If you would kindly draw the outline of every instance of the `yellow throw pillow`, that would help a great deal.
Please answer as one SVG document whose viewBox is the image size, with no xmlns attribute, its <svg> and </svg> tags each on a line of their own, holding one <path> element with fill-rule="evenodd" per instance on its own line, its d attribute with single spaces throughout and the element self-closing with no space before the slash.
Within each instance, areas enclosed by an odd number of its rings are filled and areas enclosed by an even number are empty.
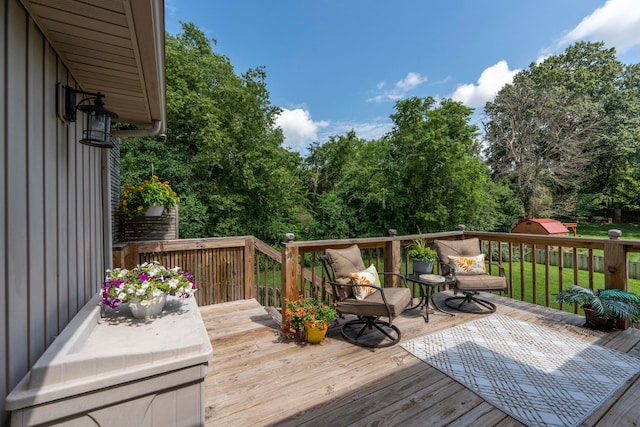
<svg viewBox="0 0 640 427">
<path fill-rule="evenodd" d="M 353 283 L 357 285 L 360 284 L 372 285 L 380 287 L 380 281 L 376 267 L 372 264 L 365 270 L 350 273 Z M 377 289 L 367 286 L 354 286 L 353 293 L 357 300 L 363 300 L 373 293 L 377 291 Z"/>
<path fill-rule="evenodd" d="M 484 253 L 476 256 L 471 257 L 455 256 L 449 256 L 449 264 L 455 273 L 486 273 L 485 262 L 485 258 Z"/>
</svg>

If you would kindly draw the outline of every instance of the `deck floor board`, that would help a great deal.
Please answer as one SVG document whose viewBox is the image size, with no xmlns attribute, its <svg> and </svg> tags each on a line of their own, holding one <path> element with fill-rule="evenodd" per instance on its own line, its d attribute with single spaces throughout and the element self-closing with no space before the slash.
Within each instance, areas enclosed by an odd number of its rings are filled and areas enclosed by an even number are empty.
<svg viewBox="0 0 640 427">
<path fill-rule="evenodd" d="M 522 426 L 522 424 L 447 376 L 417 359 L 399 346 L 372 350 L 352 345 L 342 339 L 338 328 L 330 329 L 325 340 L 317 345 L 307 345 L 284 339 L 280 331 L 280 326 L 269 311 L 252 299 L 201 307 L 201 313 L 212 343 L 214 355 L 205 381 L 205 424 L 212 426 L 324 426 L 328 425 L 425 426 Z M 607 333 L 584 328 L 584 317 L 493 295 L 486 295 L 497 304 L 497 313 L 546 326 L 592 343 L 640 356 L 640 330 L 632 329 Z M 585 421 L 581 426 L 634 426 L 640 417 L 640 408 L 636 397 L 640 392 L 640 375 L 636 375 Z M 402 339 L 407 340 L 448 328 L 476 319 L 478 315 L 457 312 L 453 317 L 436 312 L 431 313 L 429 323 L 425 323 L 422 313 L 412 310 L 404 313 L 395 322 L 402 331 Z M 442 307 L 446 292 L 436 295 L 438 306 Z"/>
</svg>

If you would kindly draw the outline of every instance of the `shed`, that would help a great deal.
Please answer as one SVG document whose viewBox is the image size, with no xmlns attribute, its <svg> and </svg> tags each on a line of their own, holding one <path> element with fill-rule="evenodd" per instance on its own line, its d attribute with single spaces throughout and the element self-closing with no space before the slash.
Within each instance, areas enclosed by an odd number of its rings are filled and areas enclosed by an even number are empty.
<svg viewBox="0 0 640 427">
<path fill-rule="evenodd" d="M 536 218 L 534 219 L 525 219 L 516 224 L 511 231 L 513 233 L 538 234 L 542 235 L 563 236 L 569 236 L 569 230 L 567 226 L 560 221 L 547 218 Z"/>
</svg>

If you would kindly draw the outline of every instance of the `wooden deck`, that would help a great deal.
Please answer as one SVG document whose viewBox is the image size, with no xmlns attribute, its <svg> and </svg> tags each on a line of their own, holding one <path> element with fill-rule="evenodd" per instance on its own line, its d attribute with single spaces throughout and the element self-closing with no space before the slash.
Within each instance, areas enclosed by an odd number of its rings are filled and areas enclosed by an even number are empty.
<svg viewBox="0 0 640 427">
<path fill-rule="evenodd" d="M 371 425 L 382 426 L 519 426 L 523 425 L 460 384 L 410 354 L 398 345 L 388 348 L 371 350 L 348 344 L 336 328 L 329 330 L 326 340 L 317 345 L 304 345 L 282 339 L 278 322 L 253 299 L 201 307 L 201 312 L 212 343 L 214 354 L 205 383 L 206 409 L 206 424 L 213 426 L 295 426 L 300 425 L 323 426 Z M 640 356 L 640 329 L 631 329 L 606 333 L 583 328 L 583 317 L 491 295 L 501 314 L 543 325 L 591 342 Z M 583 426 L 637 426 L 640 418 L 640 376 L 636 375 L 590 417 Z M 455 318 L 432 312 L 429 323 L 425 323 L 421 314 L 411 309 L 397 319 L 404 341 L 478 318 L 479 315 L 458 313 Z M 438 294 L 436 301 L 441 300 L 444 294 Z"/>
</svg>

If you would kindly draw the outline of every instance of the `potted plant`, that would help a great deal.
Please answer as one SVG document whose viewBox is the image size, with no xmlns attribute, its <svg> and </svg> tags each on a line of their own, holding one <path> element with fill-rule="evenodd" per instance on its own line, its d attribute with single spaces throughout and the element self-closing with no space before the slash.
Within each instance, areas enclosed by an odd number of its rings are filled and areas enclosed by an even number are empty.
<svg viewBox="0 0 640 427">
<path fill-rule="evenodd" d="M 304 329 L 306 340 L 312 343 L 318 343 L 324 339 L 328 328 L 331 322 L 338 318 L 337 310 L 328 305 L 320 302 L 313 298 L 301 296 L 296 301 L 287 301 L 285 310 L 286 320 L 283 329 L 288 338 L 292 338 Z"/>
<path fill-rule="evenodd" d="M 102 305 L 115 308 L 121 303 L 128 303 L 134 317 L 142 318 L 159 314 L 163 310 L 167 294 L 185 298 L 192 296 L 196 290 L 196 284 L 190 273 L 182 270 L 178 267 L 168 269 L 155 260 L 154 262 L 140 264 L 130 270 L 122 268 L 115 268 L 107 271 L 106 278 L 102 286 Z"/>
<path fill-rule="evenodd" d="M 423 238 L 413 239 L 412 243 L 409 247 L 408 256 L 412 259 L 413 271 L 414 275 L 429 274 L 433 272 L 433 266 L 436 259 L 437 261 L 437 254 L 436 250 L 429 247 Z"/>
<path fill-rule="evenodd" d="M 636 322 L 640 321 L 640 298 L 633 293 L 616 289 L 598 290 L 594 291 L 589 288 L 572 285 L 568 290 L 558 293 L 556 297 L 556 302 L 560 302 L 568 304 L 574 303 L 580 305 L 585 313 L 586 325 L 597 329 L 608 330 L 612 329 L 615 325 L 615 319 L 618 318 L 632 322 Z"/>
<path fill-rule="evenodd" d="M 181 201 L 170 186 L 168 181 L 161 182 L 155 174 L 150 180 L 145 180 L 135 186 L 125 182 L 120 205 L 122 210 L 131 217 L 136 217 L 144 214 L 160 216 L 165 209 L 170 209 Z"/>
</svg>

